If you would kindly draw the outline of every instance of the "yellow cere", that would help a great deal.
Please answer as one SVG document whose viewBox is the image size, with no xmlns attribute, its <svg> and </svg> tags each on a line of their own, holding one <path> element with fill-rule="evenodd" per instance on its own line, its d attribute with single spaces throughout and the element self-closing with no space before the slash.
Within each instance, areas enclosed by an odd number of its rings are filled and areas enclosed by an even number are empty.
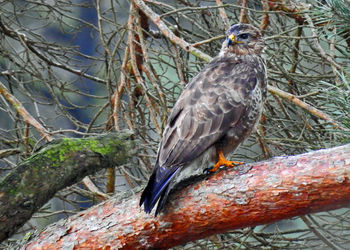
<svg viewBox="0 0 350 250">
<path fill-rule="evenodd" d="M 234 43 L 244 43 L 241 41 L 237 41 L 235 38 L 234 34 L 230 34 L 232 35 L 229 35 L 229 39 Z"/>
</svg>

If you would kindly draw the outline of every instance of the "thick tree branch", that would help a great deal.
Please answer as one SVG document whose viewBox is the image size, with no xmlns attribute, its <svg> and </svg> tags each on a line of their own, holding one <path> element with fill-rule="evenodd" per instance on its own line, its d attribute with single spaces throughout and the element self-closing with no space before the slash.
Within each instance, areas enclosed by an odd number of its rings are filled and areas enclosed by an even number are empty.
<svg viewBox="0 0 350 250">
<path fill-rule="evenodd" d="M 85 176 L 94 173 L 101 169 L 127 163 L 135 152 L 132 151 L 133 143 L 128 132 L 121 132 L 117 134 L 108 134 L 85 139 L 67 138 L 57 140 L 49 144 L 40 151 L 24 161 L 16 168 L 0 181 L 0 242 L 10 236 L 20 227 L 43 205 L 52 198 L 56 192 L 81 180 Z"/>
<path fill-rule="evenodd" d="M 310 213 L 334 209 L 349 205 L 350 199 L 350 144 L 343 146 L 289 157 L 285 156 L 274 158 L 268 161 L 242 166 L 238 172 L 234 169 L 224 170 L 213 174 L 205 180 L 190 185 L 170 197 L 170 201 L 164 213 L 157 217 L 146 214 L 138 206 L 139 194 L 125 199 L 115 197 L 88 210 L 52 225 L 36 237 L 28 244 L 26 249 L 53 249 L 73 247 L 87 249 L 102 249 L 119 248 L 128 249 L 167 248 L 211 235 L 225 232 L 229 230 L 274 222 L 280 220 Z"/>
</svg>

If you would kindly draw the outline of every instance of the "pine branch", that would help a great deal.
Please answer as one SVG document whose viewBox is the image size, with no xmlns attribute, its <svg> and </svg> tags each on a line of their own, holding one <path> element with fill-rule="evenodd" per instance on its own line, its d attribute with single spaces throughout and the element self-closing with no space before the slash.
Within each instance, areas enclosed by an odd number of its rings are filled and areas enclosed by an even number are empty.
<svg viewBox="0 0 350 250">
<path fill-rule="evenodd" d="M 344 146 L 321 150 L 295 156 L 276 157 L 268 161 L 243 166 L 238 172 L 234 169 L 224 170 L 216 173 L 201 182 L 193 183 L 170 197 L 170 201 L 164 213 L 157 217 L 146 214 L 138 207 L 139 195 L 120 197 L 115 197 L 88 210 L 52 225 L 37 236 L 27 245 L 26 249 L 59 249 L 71 246 L 82 249 L 108 249 L 112 248 L 125 249 L 167 248 L 212 235 L 234 229 L 270 223 L 300 215 L 329 210 L 347 206 L 350 201 L 350 143 Z"/>
</svg>

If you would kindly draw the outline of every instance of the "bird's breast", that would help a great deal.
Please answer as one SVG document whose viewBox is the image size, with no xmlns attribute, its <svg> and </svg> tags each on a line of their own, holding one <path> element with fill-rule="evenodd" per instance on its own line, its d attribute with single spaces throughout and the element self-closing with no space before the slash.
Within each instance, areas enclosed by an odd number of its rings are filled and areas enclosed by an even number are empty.
<svg viewBox="0 0 350 250">
<path fill-rule="evenodd" d="M 253 90 L 251 94 L 251 100 L 247 106 L 240 119 L 228 129 L 225 135 L 221 141 L 217 145 L 217 147 L 221 148 L 225 154 L 233 152 L 239 145 L 241 143 L 246 140 L 249 136 L 256 128 L 261 116 L 263 108 L 263 104 L 264 100 L 262 90 L 257 83 L 257 86 Z"/>
</svg>

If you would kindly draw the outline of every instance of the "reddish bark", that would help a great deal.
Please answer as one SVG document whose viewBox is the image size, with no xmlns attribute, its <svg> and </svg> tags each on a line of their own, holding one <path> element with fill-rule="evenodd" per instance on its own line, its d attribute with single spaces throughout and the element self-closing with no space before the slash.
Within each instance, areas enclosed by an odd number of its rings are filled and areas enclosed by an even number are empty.
<svg viewBox="0 0 350 250">
<path fill-rule="evenodd" d="M 26 249 L 47 249 L 68 248 L 101 249 L 118 248 L 129 249 L 152 248 L 167 248 L 211 235 L 239 228 L 269 223 L 300 215 L 339 208 L 350 204 L 350 144 L 343 146 L 309 153 L 296 156 L 280 157 L 251 165 L 251 170 L 247 164 L 244 169 L 250 170 L 243 174 L 231 169 L 221 171 L 212 175 L 205 180 L 190 185 L 171 197 L 165 213 L 156 218 L 152 215 L 147 215 L 138 207 L 139 195 L 123 200 L 112 199 L 70 218 L 49 227 L 28 245 Z"/>
</svg>

